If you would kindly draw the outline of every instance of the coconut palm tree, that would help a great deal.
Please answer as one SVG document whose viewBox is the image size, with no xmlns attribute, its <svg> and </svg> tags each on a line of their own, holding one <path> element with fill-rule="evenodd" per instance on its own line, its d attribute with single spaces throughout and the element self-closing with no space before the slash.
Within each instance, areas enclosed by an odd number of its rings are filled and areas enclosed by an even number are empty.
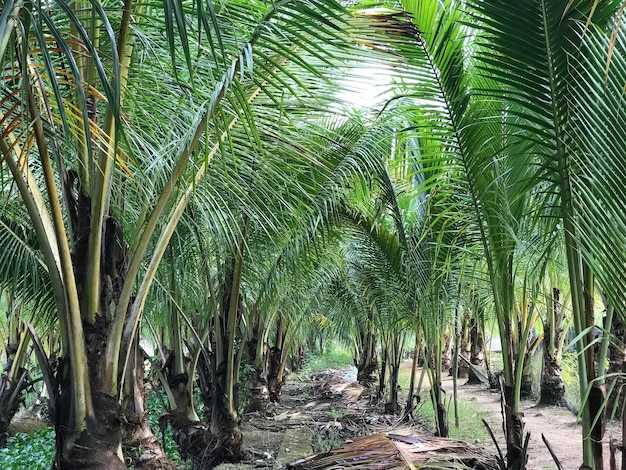
<svg viewBox="0 0 626 470">
<path fill-rule="evenodd" d="M 479 59 L 485 73 L 501 85 L 500 92 L 493 88 L 486 90 L 487 95 L 501 97 L 516 119 L 511 121 L 509 136 L 513 141 L 526 143 L 539 164 L 535 171 L 536 179 L 546 186 L 544 207 L 551 208 L 551 219 L 564 230 L 566 256 L 571 292 L 574 327 L 576 332 L 581 396 L 596 397 L 584 400 L 583 415 L 584 464 L 591 467 L 601 468 L 601 447 L 595 444 L 601 435 L 600 426 L 591 427 L 590 402 L 594 401 L 597 410 L 602 393 L 595 385 L 594 352 L 588 346 L 593 340 L 593 285 L 596 277 L 603 288 L 615 289 L 616 284 L 606 276 L 616 263 L 606 263 L 606 246 L 622 246 L 621 237 L 609 243 L 599 241 L 600 233 L 613 233 L 605 209 L 613 206 L 622 190 L 614 186 L 598 187 L 593 181 L 612 181 L 617 173 L 614 159 L 603 161 L 622 141 L 611 128 L 620 119 L 615 107 L 616 93 L 612 91 L 598 94 L 598 90 L 608 87 L 621 73 L 621 57 L 616 56 L 615 69 L 606 70 L 606 51 L 610 49 L 609 26 L 618 5 L 614 2 L 601 2 L 592 7 L 581 2 L 555 2 L 527 1 L 514 13 L 506 10 L 500 2 L 484 2 L 474 5 L 478 16 L 486 19 L 480 33 L 493 52 Z M 591 115 L 595 124 L 591 128 L 589 119 Z"/>
<path fill-rule="evenodd" d="M 445 235 L 451 231 L 464 234 L 468 241 L 464 245 L 472 241 L 486 260 L 487 278 L 491 286 L 503 349 L 505 402 L 509 461 L 512 468 L 522 465 L 522 425 L 515 377 L 519 363 L 512 341 L 515 310 L 514 256 L 523 218 L 526 214 L 525 199 L 517 197 L 526 191 L 528 184 L 524 174 L 527 170 L 521 159 L 509 162 L 502 153 L 495 153 L 492 146 L 503 128 L 493 117 L 497 103 L 473 100 L 471 90 L 475 86 L 471 58 L 464 46 L 468 32 L 464 27 L 464 13 L 456 3 L 416 2 L 403 2 L 416 27 L 416 51 L 413 58 L 423 83 L 415 83 L 410 93 L 418 99 L 411 121 L 415 129 L 416 153 L 421 156 L 421 172 L 425 174 L 423 187 L 428 189 L 432 220 L 443 228 L 435 231 L 433 241 L 444 249 L 459 244 Z M 457 270 L 460 266 L 456 256 L 448 258 L 444 253 L 443 259 L 453 259 Z M 442 291 L 435 288 L 433 299 L 439 299 Z"/>
<path fill-rule="evenodd" d="M 597 401 L 598 393 L 594 377 L 590 331 L 593 325 L 593 289 L 595 276 L 608 286 L 608 272 L 615 274 L 614 264 L 607 265 L 607 246 L 621 246 L 621 238 L 608 244 L 599 232 L 606 233 L 607 224 L 601 222 L 600 207 L 615 207 L 621 188 L 593 185 L 596 180 L 615 181 L 620 171 L 604 157 L 622 141 L 608 147 L 599 136 L 613 135 L 619 118 L 616 93 L 609 93 L 606 100 L 597 100 L 602 86 L 609 86 L 621 72 L 621 57 L 616 57 L 615 70 L 600 66 L 608 50 L 614 55 L 614 44 L 621 40 L 621 28 L 616 28 L 611 39 L 606 27 L 617 6 L 615 2 L 600 2 L 592 7 L 579 2 L 527 2 L 515 12 L 502 2 L 470 2 L 465 8 L 455 2 L 435 3 L 403 1 L 419 30 L 416 37 L 427 58 L 423 71 L 430 71 L 431 81 L 412 87 L 418 102 L 414 108 L 423 114 L 418 124 L 419 152 L 433 161 L 437 169 L 456 158 L 459 173 L 444 169 L 437 180 L 460 184 L 464 189 L 455 193 L 470 195 L 463 213 L 477 218 L 476 230 L 487 264 L 505 356 L 504 379 L 507 392 L 507 420 L 510 466 L 523 466 L 519 420 L 516 386 L 522 367 L 512 337 L 517 301 L 515 278 L 518 250 L 523 230 L 532 234 L 532 218 L 545 217 L 553 224 L 543 232 L 548 239 L 555 230 L 564 229 L 580 364 L 581 394 Z M 591 417 L 584 407 L 585 465 L 593 465 Z M 591 122 L 588 104 L 598 102 Z M 594 440 L 599 440 L 598 426 L 594 426 Z M 450 202 L 458 213 L 459 202 Z M 433 97 L 434 105 L 424 97 Z"/>
<path fill-rule="evenodd" d="M 321 52 L 308 44 L 335 40 L 340 29 L 340 6 L 336 3 L 287 1 L 276 5 L 229 3 L 228 8 L 217 8 L 210 2 L 192 9 L 175 2 L 156 7 L 127 1 L 120 17 L 98 2 L 33 5 L 17 1 L 6 2 L 1 17 L 0 56 L 3 60 L 2 140 L 3 168 L 8 168 L 31 222 L 51 280 L 61 332 L 63 365 L 57 372 L 57 466 L 65 469 L 106 462 L 107 468 L 122 468 L 118 398 L 125 395 L 131 371 L 131 358 L 146 297 L 167 244 L 190 196 L 216 155 L 226 153 L 233 128 L 242 122 L 251 145 L 260 145 L 248 104 L 272 84 L 290 92 L 307 86 L 284 64 L 290 60 L 308 73 L 314 73 L 312 63 L 297 59 L 296 50 L 299 42 L 321 61 L 327 60 Z M 130 411 L 142 415 L 140 404 L 129 400 Z M 195 13 L 198 27 L 187 22 Z"/>
</svg>

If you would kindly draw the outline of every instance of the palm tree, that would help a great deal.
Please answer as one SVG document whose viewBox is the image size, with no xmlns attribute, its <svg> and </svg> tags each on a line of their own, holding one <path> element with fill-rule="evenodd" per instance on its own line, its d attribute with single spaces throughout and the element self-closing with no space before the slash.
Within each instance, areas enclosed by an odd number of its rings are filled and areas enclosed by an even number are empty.
<svg viewBox="0 0 626 470">
<path fill-rule="evenodd" d="M 62 338 L 64 365 L 58 372 L 57 466 L 64 469 L 106 462 L 107 468 L 122 468 L 118 398 L 125 395 L 125 383 L 133 385 L 131 361 L 144 303 L 163 253 L 190 195 L 237 124 L 243 121 L 249 142 L 259 144 L 248 104 L 273 83 L 292 92 L 305 85 L 284 64 L 288 59 L 310 74 L 314 67 L 294 55 L 299 42 L 323 61 L 325 56 L 307 45 L 314 41 L 334 40 L 339 29 L 340 6 L 334 3 L 286 1 L 276 5 L 255 4 L 254 10 L 233 1 L 228 8 L 216 10 L 211 3 L 195 9 L 198 28 L 188 26 L 190 15 L 180 4 L 166 3 L 162 9 L 126 1 L 121 17 L 109 15 L 101 3 L 28 5 L 18 0 L 5 4 L 1 18 L 0 54 L 5 68 L 1 150 L 34 229 L 51 280 Z M 141 404 L 129 399 L 130 411 L 142 415 Z M 140 274 L 146 261 L 148 268 L 142 278 Z"/>
<path fill-rule="evenodd" d="M 421 158 L 421 169 L 429 195 L 429 206 L 433 208 L 433 220 L 443 228 L 435 231 L 434 242 L 445 249 L 459 243 L 442 237 L 450 230 L 460 233 L 477 246 L 487 262 L 487 278 L 491 286 L 503 349 L 505 400 L 508 451 L 511 468 L 522 465 L 522 428 L 516 374 L 519 365 L 512 342 L 512 324 L 515 317 L 514 260 L 517 239 L 526 210 L 523 198 L 517 197 L 528 188 L 521 159 L 508 162 L 502 153 L 495 153 L 492 146 L 502 130 L 495 119 L 490 119 L 497 103 L 472 99 L 473 75 L 471 58 L 465 50 L 464 14 L 455 2 L 403 2 L 417 28 L 414 33 L 416 50 L 412 56 L 423 83 L 412 84 L 411 95 L 419 98 L 413 116 L 407 115 L 415 129 L 417 146 L 414 150 Z M 434 300 L 439 298 L 441 290 L 434 289 Z M 462 265 L 456 262 L 455 269 L 460 269 Z"/>
<path fill-rule="evenodd" d="M 534 178 L 547 186 L 544 207 L 550 209 L 551 219 L 564 230 L 566 256 L 571 291 L 574 326 L 578 340 L 580 392 L 582 396 L 602 396 L 595 384 L 593 348 L 587 347 L 593 340 L 591 333 L 593 326 L 593 284 L 596 276 L 603 288 L 615 289 L 616 284 L 607 277 L 613 263 L 607 264 L 606 246 L 622 246 L 622 239 L 600 243 L 599 231 L 612 233 L 604 211 L 615 204 L 622 190 L 614 186 L 599 188 L 593 181 L 612 181 L 616 174 L 615 159 L 610 164 L 603 159 L 622 142 L 614 131 L 607 133 L 620 118 L 615 106 L 616 92 L 596 94 L 614 81 L 621 72 L 621 57 L 616 57 L 615 68 L 607 71 L 606 52 L 609 48 L 608 26 L 617 6 L 615 2 L 600 2 L 593 7 L 584 3 L 528 1 L 521 4 L 514 13 L 495 1 L 474 4 L 478 16 L 486 19 L 479 29 L 484 40 L 494 51 L 480 61 L 486 73 L 501 84 L 500 92 L 492 88 L 485 90 L 486 95 L 502 98 L 510 113 L 518 117 L 510 122 L 509 140 L 528 145 L 527 152 L 534 155 L 538 163 Z M 584 464 L 591 467 L 601 468 L 601 448 L 591 442 L 599 440 L 600 426 L 591 427 L 590 400 L 584 400 L 583 415 Z M 589 118 L 592 114 L 594 124 L 591 128 Z"/>
<path fill-rule="evenodd" d="M 0 249 L 4 254 L 0 259 L 0 285 L 3 291 L 2 304 L 7 311 L 2 323 L 2 342 L 6 356 L 6 360 L 0 381 L 0 442 L 4 442 L 8 436 L 8 427 L 24 398 L 24 394 L 32 385 L 28 368 L 29 358 L 32 352 L 30 334 L 28 324 L 37 326 L 40 332 L 51 329 L 54 306 L 51 296 L 38 294 L 38 292 L 49 292 L 50 286 L 41 257 L 37 250 L 36 238 L 23 221 L 27 216 L 23 212 L 23 208 L 11 193 L 10 185 L 1 191 L 5 197 L 3 211 L 0 217 Z"/>
<path fill-rule="evenodd" d="M 567 332 L 571 322 L 569 315 L 567 316 L 569 296 L 557 286 L 564 285 L 559 280 L 557 268 L 554 263 L 549 263 L 543 289 L 544 304 L 543 327 L 543 366 L 541 380 L 539 403 L 549 405 L 565 405 L 565 386 L 561 370 L 562 356 Z"/>
</svg>

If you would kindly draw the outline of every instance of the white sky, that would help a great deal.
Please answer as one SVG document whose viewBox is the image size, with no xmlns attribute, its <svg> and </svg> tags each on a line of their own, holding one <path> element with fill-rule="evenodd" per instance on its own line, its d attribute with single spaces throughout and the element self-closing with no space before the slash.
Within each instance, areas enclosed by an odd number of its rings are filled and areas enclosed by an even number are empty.
<svg viewBox="0 0 626 470">
<path fill-rule="evenodd" d="M 349 78 L 345 79 L 343 83 L 343 88 L 337 95 L 338 99 L 350 104 L 358 109 L 374 106 L 388 100 L 393 95 L 389 92 L 391 81 L 391 69 L 381 64 L 376 65 L 356 67 L 350 71 Z"/>
</svg>

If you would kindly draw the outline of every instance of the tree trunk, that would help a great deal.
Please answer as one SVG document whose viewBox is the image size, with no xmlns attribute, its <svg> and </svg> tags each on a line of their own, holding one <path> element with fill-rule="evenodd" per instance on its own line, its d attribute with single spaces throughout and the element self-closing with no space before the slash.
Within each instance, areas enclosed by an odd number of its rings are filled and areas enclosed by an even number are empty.
<svg viewBox="0 0 626 470">
<path fill-rule="evenodd" d="M 469 326 L 470 348 L 470 363 L 475 366 L 480 367 L 485 367 L 485 348 L 483 336 L 475 319 L 471 319 Z M 478 384 L 482 382 L 470 366 L 468 369 L 468 384 Z"/>
<path fill-rule="evenodd" d="M 208 425 L 182 416 L 177 416 L 172 419 L 172 425 L 175 429 L 174 438 L 179 444 L 182 456 L 191 458 L 195 469 L 210 469 L 221 462 L 236 462 L 242 460 L 242 438 L 236 413 L 237 399 L 237 387 L 230 388 L 234 393 L 233 397 L 228 397 L 229 377 L 236 378 L 238 370 L 233 370 L 238 362 L 235 357 L 230 357 L 230 347 L 229 340 L 235 340 L 229 336 L 237 333 L 229 330 L 229 316 L 234 312 L 234 326 L 238 325 L 242 314 L 242 303 L 239 293 L 233 289 L 236 264 L 234 260 L 232 266 L 226 269 L 220 312 L 214 323 L 211 352 L 208 356 L 200 355 L 197 371 L 201 385 L 201 395 L 204 405 L 204 414 Z M 232 311 L 233 306 L 236 311 Z"/>
<path fill-rule="evenodd" d="M 270 401 L 270 392 L 268 386 L 268 377 L 265 365 L 259 367 L 255 367 L 254 372 L 254 376 L 250 384 L 248 400 L 246 407 L 246 412 L 265 412 L 267 408 L 267 405 Z"/>
<path fill-rule="evenodd" d="M 524 365 L 521 379 L 520 392 L 520 397 L 528 399 L 533 397 L 533 389 L 534 381 L 531 372 L 531 368 L 530 366 L 532 358 L 531 354 L 526 353 L 526 357 L 524 361 Z"/>
<path fill-rule="evenodd" d="M 400 366 L 399 362 L 397 363 L 395 362 L 390 365 L 389 384 L 390 388 L 389 401 L 385 405 L 385 412 L 391 414 L 396 414 L 400 411 L 400 407 L 398 401 L 398 396 L 399 388 L 398 379 Z"/>
<path fill-rule="evenodd" d="M 608 398 L 607 407 L 607 412 L 618 418 L 624 414 L 624 393 L 619 392 L 624 385 L 624 377 L 621 373 L 626 369 L 626 347 L 624 343 L 626 339 L 626 328 L 619 317 L 615 314 L 611 327 L 611 337 L 615 339 L 610 342 L 608 355 L 609 363 L 608 373 L 618 374 L 614 379 L 616 382 L 612 392 Z"/>
<path fill-rule="evenodd" d="M 268 379 L 269 400 L 273 403 L 279 403 L 282 391 L 283 381 L 279 379 L 279 375 L 282 355 L 282 349 L 275 347 L 271 347 L 269 354 Z"/>
<path fill-rule="evenodd" d="M 565 385 L 563 380 L 560 359 L 560 346 L 563 332 L 558 323 L 561 316 L 562 305 L 560 301 L 560 290 L 557 288 L 552 288 L 552 308 L 546 313 L 552 316 L 549 322 L 544 322 L 543 355 L 543 367 L 541 380 L 539 404 L 546 405 L 565 406 Z"/>
<path fill-rule="evenodd" d="M 466 313 L 463 317 L 459 334 L 460 344 L 457 345 L 457 340 L 455 337 L 455 347 L 460 347 L 459 354 L 466 360 L 459 360 L 457 367 L 457 378 L 463 378 L 468 377 L 469 370 L 470 368 L 468 364 L 471 354 L 471 349 L 469 325 L 469 315 Z M 454 365 L 452 365 L 450 370 L 453 374 Z"/>
<path fill-rule="evenodd" d="M 189 418 L 188 407 L 184 405 L 190 399 L 186 387 L 179 387 L 175 393 L 176 401 L 181 404 L 169 415 L 162 418 L 162 426 L 169 422 L 174 430 L 173 437 L 179 446 L 181 457 L 192 460 L 194 470 L 210 469 L 219 464 L 225 462 L 236 462 L 241 460 L 241 448 L 242 436 L 238 426 L 240 424 L 227 412 L 223 383 L 226 375 L 224 367 L 218 368 L 215 363 L 215 352 L 212 352 L 208 364 L 204 355 L 200 356 L 197 372 L 202 383 L 201 394 L 204 405 L 204 417 L 207 423 Z"/>
<path fill-rule="evenodd" d="M 104 381 L 106 343 L 110 332 L 110 322 L 103 317 L 98 317 L 93 325 L 84 324 L 87 348 L 87 355 L 94 413 L 95 417 L 87 420 L 86 429 L 76 431 L 73 417 L 72 394 L 73 389 L 69 365 L 64 358 L 60 358 L 56 376 L 58 388 L 56 392 L 56 415 L 55 419 L 56 443 L 55 469 L 68 470 L 91 468 L 114 469 L 125 469 L 121 449 L 123 413 L 117 399 L 106 392 Z"/>
<path fill-rule="evenodd" d="M 111 372 L 106 353 L 112 325 L 111 314 L 118 303 L 127 272 L 130 255 L 128 247 L 123 238 L 123 232 L 112 217 L 108 217 L 103 227 L 103 245 L 107 248 L 102 251 L 100 281 L 99 304 L 93 323 L 83 320 L 88 372 L 94 416 L 88 416 L 85 429 L 76 429 L 73 413 L 73 387 L 69 364 L 66 358 L 60 358 L 56 370 L 57 390 L 51 391 L 55 401 L 56 455 L 53 467 L 60 470 L 93 468 L 104 469 L 126 469 L 122 453 L 122 439 L 124 435 L 124 423 L 129 420 L 136 423 L 131 433 L 140 439 L 141 443 L 152 456 L 146 459 L 146 465 L 155 456 L 161 463 L 152 468 L 168 468 L 169 462 L 155 437 L 147 425 L 143 411 L 143 396 L 134 394 L 138 391 L 133 391 L 131 413 L 121 407 L 116 396 L 112 396 L 110 389 Z M 72 199 L 69 212 L 73 238 L 72 259 L 80 305 L 83 310 L 88 292 L 93 286 L 85 285 L 87 266 L 89 259 L 87 252 L 89 235 L 90 200 L 77 187 L 75 195 L 69 194 Z M 129 365 L 131 372 L 135 374 L 131 386 L 136 387 L 143 378 L 142 360 L 139 372 Z M 84 310 L 82 314 L 85 319 L 91 317 Z M 132 345 L 122 345 L 123 351 Z M 123 354 L 120 362 L 126 360 Z"/>
<path fill-rule="evenodd" d="M 361 340 L 361 346 L 356 363 L 357 371 L 357 382 L 368 388 L 372 386 L 377 380 L 376 374 L 378 367 L 378 362 L 376 352 L 376 337 L 372 331 L 360 332 Z"/>
<path fill-rule="evenodd" d="M 126 401 L 127 405 L 125 411 L 125 432 L 123 443 L 125 453 L 129 458 L 133 467 L 137 470 L 175 470 L 174 464 L 166 455 L 157 438 L 148 423 L 144 402 L 143 357 L 138 346 L 138 338 L 136 338 L 133 348 L 133 353 L 131 357 L 132 364 L 129 364 L 128 375 L 126 382 Z"/>
<path fill-rule="evenodd" d="M 388 352 L 386 346 L 383 350 L 383 357 L 381 362 L 379 379 L 379 383 L 377 395 L 379 399 L 383 397 L 385 392 L 386 386 L 385 379 L 387 366 Z"/>
<path fill-rule="evenodd" d="M 448 437 L 449 433 L 448 414 L 443 398 L 443 393 L 440 382 L 436 382 L 431 389 L 431 398 L 436 410 L 436 430 L 435 435 L 441 437 Z"/>
<path fill-rule="evenodd" d="M 247 342 L 247 357 L 249 364 L 252 364 L 254 368 L 254 376 L 249 383 L 248 400 L 246 406 L 246 412 L 252 412 L 258 411 L 262 412 L 266 411 L 270 396 L 268 386 L 268 370 L 266 346 L 259 344 L 263 336 L 260 332 L 260 315 L 257 313 L 252 324 L 252 331 Z"/>
<path fill-rule="evenodd" d="M 117 303 L 127 271 L 128 248 L 123 239 L 123 233 L 112 218 L 108 218 L 103 227 L 103 245 L 108 248 L 102 251 L 99 300 L 98 310 L 93 324 L 83 320 L 88 372 L 94 416 L 87 416 L 86 429 L 77 429 L 73 414 L 73 386 L 69 363 L 66 358 L 60 358 L 56 373 L 56 381 L 58 389 L 54 391 L 56 415 L 55 419 L 56 439 L 56 452 L 54 468 L 62 470 L 91 468 L 114 469 L 125 469 L 121 449 L 123 413 L 115 396 L 111 396 L 105 385 L 107 376 L 106 351 L 111 329 L 110 308 Z M 91 201 L 78 186 L 74 195 L 68 190 L 70 220 L 73 237 L 72 260 L 82 317 L 89 318 L 93 312 L 84 312 L 85 299 L 91 286 L 85 284 L 87 268 L 89 262 L 88 249 Z M 75 181 L 75 173 L 69 172 L 69 181 Z"/>
<path fill-rule="evenodd" d="M 450 371 L 452 364 L 452 351 L 453 335 L 448 329 L 444 334 L 444 344 L 442 352 L 442 370 Z"/>
<path fill-rule="evenodd" d="M 20 326 L 16 329 L 9 323 L 9 328 L 15 331 L 8 333 L 13 340 L 9 339 L 5 349 L 6 355 L 6 363 L 0 379 L 0 447 L 5 447 L 8 435 L 8 429 L 11 422 L 23 401 L 23 395 L 26 390 L 32 383 L 28 370 L 23 367 L 27 359 L 26 349 L 28 344 L 28 333 L 24 330 L 22 322 L 18 322 Z"/>
<path fill-rule="evenodd" d="M 23 402 L 23 394 L 30 384 L 30 380 L 26 369 L 20 368 L 17 373 L 18 378 L 16 383 L 11 382 L 6 375 L 3 374 L 0 384 L 0 447 L 5 447 L 6 441 L 9 436 L 8 428 L 13 418 L 19 409 L 20 404 Z"/>
<path fill-rule="evenodd" d="M 305 356 L 305 351 L 303 346 L 298 344 L 293 346 L 290 358 L 290 364 L 292 372 L 297 372 L 301 370 L 304 364 Z"/>
<path fill-rule="evenodd" d="M 527 456 L 525 456 L 523 448 L 524 428 L 523 413 L 514 411 L 513 388 L 505 385 L 503 398 L 504 402 L 505 427 L 506 431 L 507 451 L 506 458 L 508 470 L 522 470 L 526 468 L 526 462 Z"/>
<path fill-rule="evenodd" d="M 414 349 L 413 354 L 409 388 L 407 395 L 407 399 L 404 412 L 406 417 L 413 416 L 413 412 L 416 402 L 419 402 L 419 397 L 418 393 L 415 393 L 415 384 L 419 358 L 420 339 L 419 336 L 419 325 L 416 329 Z M 424 369 L 422 371 L 423 374 Z"/>
<path fill-rule="evenodd" d="M 565 404 L 565 387 L 560 364 L 557 359 L 549 355 L 544 347 L 544 363 L 541 383 L 539 404 L 543 405 L 564 406 Z"/>
</svg>

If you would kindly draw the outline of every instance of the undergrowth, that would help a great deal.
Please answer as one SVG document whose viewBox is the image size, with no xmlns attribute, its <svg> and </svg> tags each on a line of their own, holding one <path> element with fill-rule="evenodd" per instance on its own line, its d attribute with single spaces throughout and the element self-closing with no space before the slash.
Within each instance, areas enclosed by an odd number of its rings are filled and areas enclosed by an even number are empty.
<svg viewBox="0 0 626 470">
<path fill-rule="evenodd" d="M 314 453 L 326 452 L 339 447 L 344 444 L 338 430 L 334 426 L 327 429 L 318 429 L 313 432 L 312 443 L 312 449 Z"/>
<path fill-rule="evenodd" d="M 454 407 L 450 399 L 448 407 L 448 414 L 450 438 L 477 444 L 484 444 L 488 442 L 489 438 L 486 430 L 482 422 L 484 414 L 478 411 L 471 402 L 459 398 L 459 427 L 455 428 L 454 415 Z M 428 378 L 424 376 L 421 393 L 422 401 L 417 407 L 415 415 L 421 421 L 434 429 L 435 416 L 434 411 L 428 390 Z M 404 367 L 401 367 L 399 373 L 399 383 L 401 391 L 401 396 L 408 389 L 411 371 L 410 362 L 407 362 Z M 419 372 L 416 381 L 416 386 L 420 376 Z"/>
<path fill-rule="evenodd" d="M 304 376 L 312 375 L 328 369 L 344 369 L 353 365 L 352 353 L 350 351 L 337 347 L 331 348 L 327 348 L 323 354 L 315 353 L 306 353 L 305 361 L 303 366 L 299 373 Z"/>
<path fill-rule="evenodd" d="M 0 448 L 0 468 L 7 470 L 49 470 L 52 466 L 52 462 L 55 451 L 55 435 L 53 427 L 50 427 L 45 429 L 36 431 L 29 435 L 23 433 L 19 433 L 15 436 L 8 439 L 6 448 Z"/>
<path fill-rule="evenodd" d="M 9 438 L 5 447 L 0 449 L 0 470 L 49 470 L 52 466 L 55 450 L 55 434 L 53 426 L 45 429 L 36 431 L 30 434 L 19 433 L 15 436 Z M 159 431 L 158 419 L 163 410 L 163 402 L 157 393 L 151 393 L 147 401 L 148 421 L 153 430 L 157 433 L 158 440 L 162 441 L 163 437 Z M 181 458 L 178 450 L 178 446 L 172 438 L 172 433 L 169 427 L 165 433 L 165 452 L 174 463 L 178 469 L 191 468 Z"/>
<path fill-rule="evenodd" d="M 472 404 L 462 399 L 459 399 L 459 427 L 455 428 L 454 417 L 454 409 L 451 403 L 448 409 L 449 429 L 450 438 L 482 445 L 490 442 L 487 432 L 482 422 L 484 414 L 476 410 Z M 434 427 L 435 418 L 432 403 L 426 392 L 424 402 L 418 406 L 416 413 L 417 418 L 425 422 Z"/>
<path fill-rule="evenodd" d="M 562 359 L 562 375 L 565 386 L 565 397 L 574 407 L 578 408 L 580 405 L 580 399 L 579 384 L 576 354 L 572 353 L 564 353 Z"/>
<path fill-rule="evenodd" d="M 163 414 L 165 407 L 165 403 L 166 397 L 162 396 L 159 392 L 152 392 L 148 397 L 146 404 L 146 410 L 148 414 L 148 422 L 153 431 L 157 434 L 157 437 L 163 446 L 166 454 L 174 463 L 177 469 L 182 469 L 191 468 L 180 456 L 178 444 L 173 440 L 171 427 L 168 425 L 164 435 L 159 430 L 158 418 Z"/>
</svg>

